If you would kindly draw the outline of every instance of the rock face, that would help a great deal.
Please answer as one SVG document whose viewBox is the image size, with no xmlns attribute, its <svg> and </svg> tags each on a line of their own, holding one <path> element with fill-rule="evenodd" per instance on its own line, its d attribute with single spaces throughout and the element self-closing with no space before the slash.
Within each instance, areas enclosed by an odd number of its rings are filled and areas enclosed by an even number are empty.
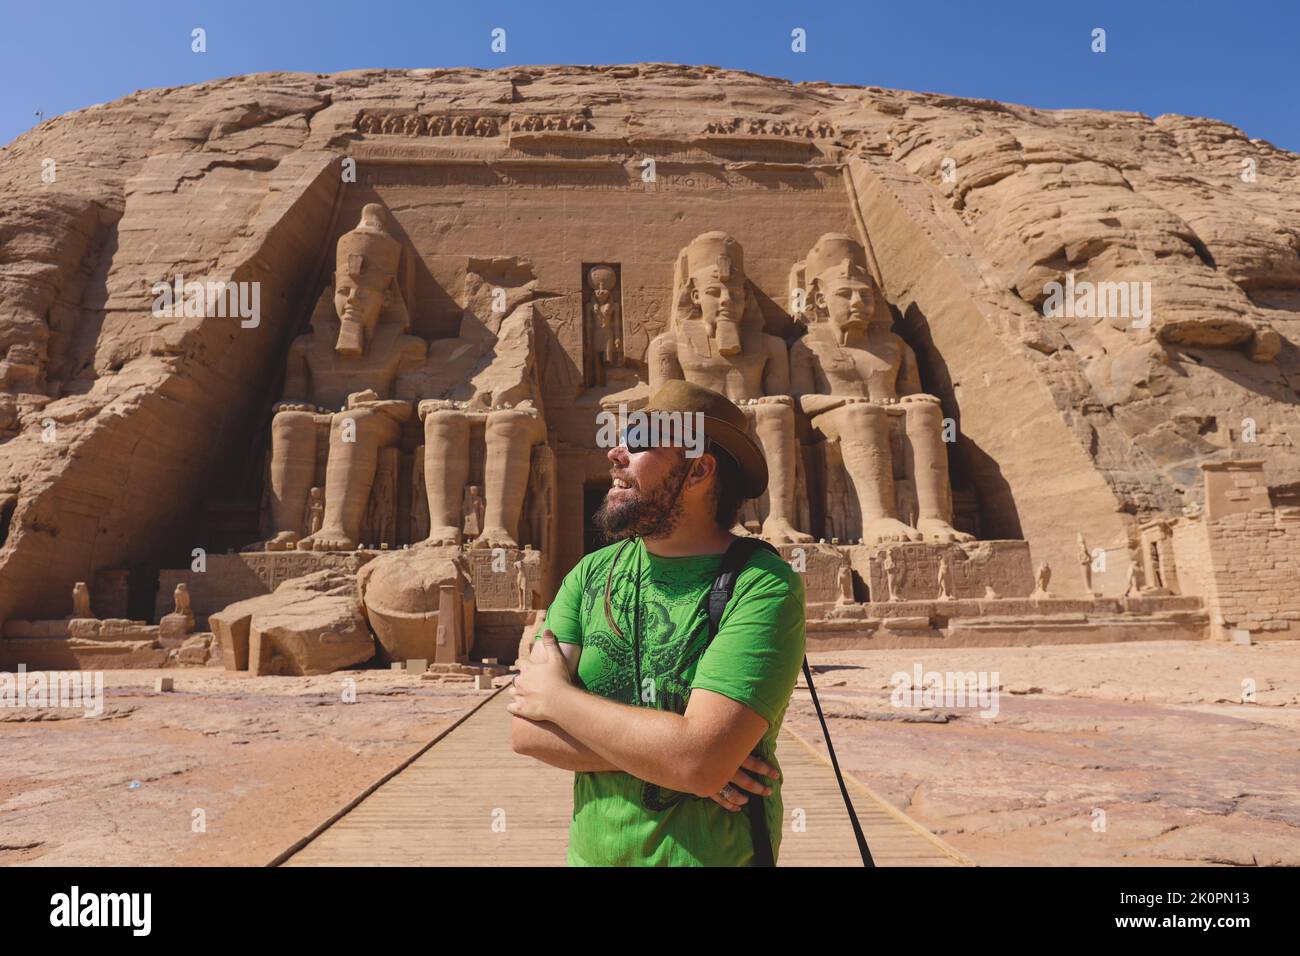
<svg viewBox="0 0 1300 956">
<path fill-rule="evenodd" d="M 397 276 L 413 336 L 429 341 L 435 387 L 396 397 L 416 403 L 399 448 L 373 468 L 388 505 L 361 518 L 362 540 L 447 540 L 463 529 L 460 483 L 417 443 L 460 441 L 474 475 L 510 466 L 494 485 L 556 569 L 569 568 L 583 552 L 584 486 L 608 477 L 589 424 L 600 403 L 643 394 L 650 342 L 668 328 L 674 256 L 700 234 L 722 229 L 745 245 L 745 271 L 767 334 L 792 342 L 802 333 L 790 272 L 827 232 L 859 240 L 903 338 L 915 352 L 922 384 L 959 428 L 947 459 L 958 517 L 981 538 L 1027 539 L 1037 562 L 1072 566 L 1078 530 L 1111 548 L 1136 541 L 1139 522 L 1178 514 L 1202 495 L 1200 463 L 1244 453 L 1260 460 L 1273 498 L 1284 505 L 1296 492 L 1300 351 L 1300 158 L 1211 119 L 1030 108 L 869 88 L 787 82 L 713 67 L 645 66 L 369 71 L 333 75 L 263 74 L 146 92 L 46 121 L 0 152 L 0 619 L 64 617 L 70 585 L 109 568 L 190 567 L 195 548 L 225 550 L 284 529 L 256 527 L 285 369 L 336 271 L 336 241 L 378 203 L 404 252 Z M 483 455 L 487 438 L 427 402 L 480 401 L 482 411 L 527 403 L 505 448 L 534 443 L 555 459 L 546 501 L 514 477 L 530 465 Z M 257 317 L 159 311 L 158 285 L 193 280 L 258 284 Z M 345 620 L 341 596 L 293 591 L 320 623 Z M 301 638 L 269 622 L 262 631 L 294 661 L 333 651 L 293 649 Z M 495 521 L 491 494 L 480 535 L 508 550 L 512 529 Z M 596 308 L 591 269 L 598 267 L 619 308 Z M 489 362 L 477 357 L 499 341 L 522 343 Z M 448 370 L 461 368 L 468 391 L 448 388 Z M 546 571 L 537 593 L 548 600 L 557 572 Z M 591 315 L 619 338 L 592 337 Z M 410 528 L 384 518 L 408 508 Z"/>
</svg>

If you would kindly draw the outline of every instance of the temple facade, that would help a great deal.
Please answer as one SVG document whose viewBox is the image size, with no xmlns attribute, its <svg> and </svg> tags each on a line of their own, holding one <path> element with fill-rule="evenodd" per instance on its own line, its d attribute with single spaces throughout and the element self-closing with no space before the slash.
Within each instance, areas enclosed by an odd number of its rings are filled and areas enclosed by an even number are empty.
<svg viewBox="0 0 1300 956">
<path fill-rule="evenodd" d="M 185 152 L 138 156 L 120 183 L 70 184 L 69 209 L 101 188 L 119 196 L 65 253 L 57 282 L 102 322 L 88 347 L 83 316 L 59 317 L 0 353 L 0 423 L 11 468 L 0 476 L 0 662 L 37 659 L 88 666 L 216 660 L 262 673 L 313 673 L 385 658 L 459 670 L 512 657 L 520 633 L 582 554 L 600 545 L 591 519 L 611 482 L 598 416 L 641 407 L 660 382 L 679 377 L 724 392 L 742 408 L 770 466 L 770 489 L 742 513 L 743 531 L 769 539 L 807 578 L 810 641 L 826 647 L 955 643 L 1300 636 L 1300 600 L 1254 608 L 1250 573 L 1282 569 L 1294 536 L 1293 394 L 1275 387 L 1294 361 L 1284 302 L 1242 296 L 1251 285 L 1228 267 L 1146 252 L 1180 234 L 1176 223 L 1150 222 L 1142 242 L 1082 214 L 1056 226 L 1063 252 L 1024 250 L 1022 237 L 1054 217 L 1034 204 L 1046 171 L 1024 160 L 1046 133 L 1036 110 L 997 116 L 954 101 L 672 67 L 368 73 L 318 99 L 294 79 L 259 94 L 273 117 L 256 130 L 213 119 L 196 153 L 237 146 L 268 159 L 170 191 L 202 158 Z M 1171 291 L 1144 323 L 1057 314 L 1043 305 L 1051 283 L 1137 275 L 1160 291 L 1185 287 L 1175 266 L 1208 282 L 1202 313 Z M 257 285 L 260 315 L 159 315 L 140 289 L 183 272 L 198 254 L 210 279 Z M 1208 353 L 1232 373 L 1211 388 L 1202 362 L 1179 385 L 1160 378 L 1191 353 Z M 203 96 L 176 102 L 168 130 L 198 143 Z M 1277 559 L 1247 571 L 1223 556 L 1255 535 Z M 1168 122 L 1143 133 L 1175 154 L 1198 130 Z M 704 106 L 679 83 L 685 75 L 735 93 Z M 165 224 L 147 244 L 140 231 L 149 219 L 189 222 L 202 249 Z M 1015 139 L 1018 160 L 976 148 L 994 133 Z M 11 333 L 38 292 L 16 284 Z M 1092 183 L 1078 203 L 1104 206 L 1105 184 Z M 207 97 L 235 103 L 236 90 L 213 83 Z"/>
</svg>

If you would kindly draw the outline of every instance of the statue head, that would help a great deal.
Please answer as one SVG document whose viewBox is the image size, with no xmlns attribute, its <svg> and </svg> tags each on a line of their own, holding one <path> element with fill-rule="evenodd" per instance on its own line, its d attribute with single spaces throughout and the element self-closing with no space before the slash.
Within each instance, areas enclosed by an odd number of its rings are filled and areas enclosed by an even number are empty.
<svg viewBox="0 0 1300 956">
<path fill-rule="evenodd" d="M 368 204 L 363 208 L 359 225 L 340 238 L 337 244 L 334 303 L 341 324 L 335 348 L 340 355 L 357 357 L 363 354 L 383 311 L 392 306 L 397 295 L 396 277 L 401 250 L 401 243 L 389 234 L 384 224 L 382 207 L 377 204 Z"/>
<path fill-rule="evenodd" d="M 678 255 L 675 305 L 681 318 L 702 321 L 721 355 L 732 355 L 742 351 L 740 328 L 746 310 L 747 290 L 742 247 L 735 239 L 726 233 L 714 231 L 701 234 Z"/>
<path fill-rule="evenodd" d="M 807 285 L 806 299 L 816 320 L 830 322 L 838 332 L 865 331 L 872 325 L 878 323 L 886 327 L 892 326 L 892 317 L 867 266 L 865 254 L 860 244 L 845 234 L 827 233 L 819 239 L 804 261 L 804 274 Z"/>
<path fill-rule="evenodd" d="M 593 297 L 598 304 L 604 305 L 610 302 L 613 291 L 617 283 L 617 276 L 613 269 L 608 266 L 596 266 L 588 271 L 588 280 L 593 292 Z"/>
</svg>

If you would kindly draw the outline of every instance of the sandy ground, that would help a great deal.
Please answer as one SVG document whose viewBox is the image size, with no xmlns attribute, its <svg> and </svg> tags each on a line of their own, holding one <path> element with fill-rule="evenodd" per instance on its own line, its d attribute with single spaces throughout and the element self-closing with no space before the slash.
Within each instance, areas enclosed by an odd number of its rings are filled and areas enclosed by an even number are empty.
<svg viewBox="0 0 1300 956">
<path fill-rule="evenodd" d="M 1300 644 L 1284 642 L 1243 647 L 1225 644 L 1155 642 L 994 649 L 825 652 L 811 655 L 841 762 L 885 798 L 982 865 L 1300 864 Z M 214 669 L 105 672 L 105 714 L 88 720 L 75 711 L 0 710 L 0 864 L 264 865 L 486 696 L 463 685 L 442 686 L 390 671 L 354 671 L 313 678 L 256 677 Z M 981 703 L 891 701 L 898 671 L 910 678 L 918 663 L 925 672 L 981 672 L 1001 690 Z M 799 690 L 786 719 L 806 740 L 821 740 L 809 698 Z M 153 692 L 159 673 L 175 678 L 174 693 Z M 356 681 L 356 703 L 342 702 L 347 678 Z M 1243 681 L 1254 681 L 1256 701 L 1242 704 Z"/>
<path fill-rule="evenodd" d="M 36 722 L 30 708 L 0 708 L 0 865 L 260 865 L 268 862 L 487 696 L 463 685 L 439 686 L 415 676 L 378 670 L 343 672 L 315 678 L 258 677 L 212 668 L 104 672 L 104 715 L 89 720 L 79 711 L 48 708 Z M 159 675 L 174 677 L 174 692 L 155 694 L 154 683 Z M 355 680 L 355 703 L 342 702 L 347 678 Z"/>
<path fill-rule="evenodd" d="M 1287 641 L 1244 646 L 1220 643 L 1145 642 L 1129 644 L 815 653 L 809 658 L 841 764 L 888 800 L 981 865 L 1300 864 L 1300 644 Z M 982 672 L 1000 687 L 995 717 L 991 706 L 914 706 L 930 702 L 894 699 L 894 673 L 906 672 L 910 688 L 917 663 L 926 672 Z M 798 691 L 786 719 L 806 739 L 821 743 L 820 731 L 808 694 Z M 1255 703 L 1241 703 L 1244 683 L 1253 682 Z"/>
</svg>

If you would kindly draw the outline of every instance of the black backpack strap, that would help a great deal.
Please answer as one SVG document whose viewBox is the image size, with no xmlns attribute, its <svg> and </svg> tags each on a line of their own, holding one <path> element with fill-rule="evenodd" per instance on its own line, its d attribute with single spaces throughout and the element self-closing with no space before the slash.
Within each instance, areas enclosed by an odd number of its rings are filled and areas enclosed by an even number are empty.
<svg viewBox="0 0 1300 956">
<path fill-rule="evenodd" d="M 755 552 L 761 548 L 768 550 L 780 557 L 779 550 L 759 537 L 738 537 L 728 548 L 723 557 L 717 577 L 708 596 L 709 630 L 708 634 L 710 643 L 718 631 L 721 618 L 730 599 L 738 576 Z M 874 862 L 847 789 L 813 682 L 810 667 L 805 655 L 802 668 L 815 708 L 844 803 L 847 809 L 864 866 L 874 867 Z M 747 793 L 746 812 L 750 822 L 754 842 L 755 866 L 775 866 L 762 798 L 755 794 Z"/>
<path fill-rule="evenodd" d="M 733 592 L 736 580 L 755 552 L 761 548 L 767 550 L 780 557 L 780 552 L 773 546 L 761 538 L 753 537 L 738 537 L 729 546 L 723 557 L 718 573 L 708 597 L 709 629 L 709 642 L 715 637 L 719 628 L 721 619 Z"/>
</svg>

